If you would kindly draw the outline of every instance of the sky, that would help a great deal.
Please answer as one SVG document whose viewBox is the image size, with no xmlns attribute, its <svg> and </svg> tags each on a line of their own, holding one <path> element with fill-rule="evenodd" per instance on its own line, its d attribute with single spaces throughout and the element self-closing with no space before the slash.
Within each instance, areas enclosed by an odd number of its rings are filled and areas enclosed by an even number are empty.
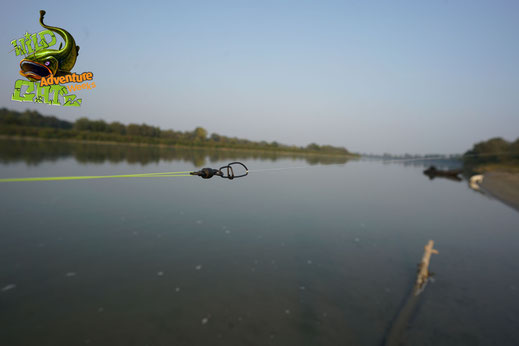
<svg viewBox="0 0 519 346">
<path fill-rule="evenodd" d="M 193 1 L 136 2 L 94 1 L 73 2 L 28 0 L 22 4 L 12 2 L 2 5 L 0 40 L 4 51 L 0 56 L 0 107 L 18 110 L 30 109 L 71 121 L 81 117 L 128 123 L 140 123 L 186 131 L 202 125 L 208 132 L 254 140 L 276 141 L 285 144 L 306 145 L 313 142 L 345 147 L 351 151 L 365 153 L 461 153 L 471 148 L 474 143 L 498 136 L 512 141 L 519 137 L 519 1 L 440 0 L 416 1 Z M 20 58 L 12 50 L 11 40 L 43 30 L 38 21 L 40 9 L 46 10 L 45 24 L 61 27 L 70 32 L 81 49 L 73 73 L 93 72 L 96 88 L 74 93 L 84 101 L 81 107 L 63 107 L 11 101 L 15 80 L 24 78 L 18 74 Z"/>
</svg>

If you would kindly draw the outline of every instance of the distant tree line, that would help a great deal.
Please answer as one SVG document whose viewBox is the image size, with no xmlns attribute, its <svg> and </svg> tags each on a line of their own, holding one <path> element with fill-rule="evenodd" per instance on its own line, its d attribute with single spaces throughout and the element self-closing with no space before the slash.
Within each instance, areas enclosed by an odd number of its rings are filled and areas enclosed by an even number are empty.
<svg viewBox="0 0 519 346">
<path fill-rule="evenodd" d="M 312 143 L 304 147 L 284 145 L 275 141 L 271 142 L 262 141 L 258 142 L 220 135 L 215 133 L 209 135 L 206 129 L 198 127 L 191 131 L 162 130 L 158 127 L 142 124 L 130 124 L 126 125 L 119 122 L 108 123 L 103 120 L 91 120 L 84 117 L 72 122 L 61 120 L 53 116 L 44 116 L 35 111 L 28 110 L 21 112 L 0 108 L 0 134 L 11 136 L 36 137 L 50 139 L 68 139 L 98 141 L 107 141 L 125 143 L 164 144 L 162 145 L 219 148 L 263 150 L 282 152 L 327 154 L 342 155 L 351 155 L 346 148 Z"/>
<path fill-rule="evenodd" d="M 475 144 L 472 149 L 466 152 L 463 156 L 464 164 L 471 166 L 490 164 L 512 164 L 516 165 L 519 164 L 519 137 L 513 143 L 498 137 L 483 141 Z"/>
</svg>

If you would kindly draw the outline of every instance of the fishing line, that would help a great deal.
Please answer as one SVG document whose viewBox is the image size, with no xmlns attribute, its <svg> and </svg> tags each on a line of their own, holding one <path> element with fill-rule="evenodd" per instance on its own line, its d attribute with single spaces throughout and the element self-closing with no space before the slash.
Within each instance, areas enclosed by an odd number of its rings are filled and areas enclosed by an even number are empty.
<svg viewBox="0 0 519 346">
<path fill-rule="evenodd" d="M 272 171 L 276 171 L 292 169 L 298 169 L 309 168 L 322 167 L 320 166 L 296 166 L 292 167 L 287 167 L 275 168 L 257 169 L 249 170 L 249 172 L 257 172 Z M 344 165 L 342 164 L 337 164 L 340 165 Z M 327 166 L 329 166 L 328 164 Z"/>
<path fill-rule="evenodd" d="M 339 166 L 344 166 L 346 163 L 338 163 L 336 164 L 312 165 L 306 166 L 302 166 L 282 167 L 276 168 L 254 169 L 248 171 L 251 173 L 270 171 L 277 171 L 295 169 L 317 168 Z M 393 162 L 401 162 L 420 161 L 431 160 L 446 159 L 443 157 L 433 157 L 435 158 L 405 159 L 397 159 L 393 160 L 381 159 L 370 159 L 362 158 L 358 159 L 359 161 L 378 162 L 392 163 Z"/>
<path fill-rule="evenodd" d="M 219 177 L 231 180 L 235 178 L 243 177 L 248 175 L 248 169 L 242 162 L 232 162 L 227 165 L 223 166 L 218 169 L 208 168 L 204 168 L 199 171 L 188 171 L 168 172 L 148 173 L 134 174 L 114 175 L 92 176 L 72 176 L 50 177 L 38 177 L 16 178 L 4 178 L 0 179 L 0 182 L 25 182 L 48 181 L 82 180 L 115 178 L 139 178 L 176 177 L 199 176 L 204 179 L 208 179 L 214 176 L 219 176 Z M 236 175 L 233 167 L 241 167 L 245 169 L 245 173 Z"/>
<path fill-rule="evenodd" d="M 186 176 L 190 176 L 189 171 L 185 172 L 174 172 L 152 173 L 137 174 L 115 175 L 93 176 L 78 176 L 44 177 L 38 177 L 16 178 L 6 178 L 0 179 L 0 182 L 18 182 L 41 181 L 48 181 L 81 180 L 96 179 L 119 178 L 158 177 L 169 177 Z"/>
<path fill-rule="evenodd" d="M 470 154 L 457 157 L 453 158 L 449 158 L 444 156 L 431 156 L 419 158 L 386 159 L 378 157 L 372 159 L 368 157 L 363 157 L 353 159 L 355 160 L 371 162 L 396 163 L 403 163 L 417 161 L 447 160 L 459 160 L 463 158 L 477 157 L 488 156 L 498 156 L 515 155 L 519 155 L 519 152 L 496 152 L 498 153 L 476 154 Z M 284 170 L 297 169 L 316 168 L 325 166 L 327 167 L 340 166 L 344 166 L 346 163 L 339 163 L 335 164 L 315 165 L 306 166 L 302 166 L 284 167 L 276 168 L 254 169 L 248 171 L 252 173 L 270 171 L 280 171 Z"/>
<path fill-rule="evenodd" d="M 303 169 L 335 166 L 344 166 L 345 163 L 318 165 L 283 167 L 257 169 L 249 170 L 242 162 L 232 162 L 218 169 L 208 168 L 204 168 L 199 171 L 189 171 L 167 172 L 133 174 L 115 175 L 91 176 L 45 177 L 9 178 L 0 178 L 0 182 L 19 182 L 42 181 L 88 180 L 95 179 L 124 178 L 146 178 L 169 177 L 176 177 L 199 176 L 204 179 L 208 179 L 214 176 L 225 178 L 230 180 L 246 176 L 250 173 L 299 169 Z M 403 163 L 417 161 L 443 160 L 450 159 L 443 156 L 432 157 L 393 159 L 376 158 L 374 159 L 360 157 L 359 160 L 371 162 L 396 163 Z M 518 152 L 496 152 L 498 153 L 478 154 L 471 154 L 456 158 L 450 158 L 455 159 L 486 156 L 496 156 L 515 155 L 519 154 Z M 245 169 L 245 173 L 238 175 L 234 174 L 233 166 L 240 166 Z"/>
</svg>

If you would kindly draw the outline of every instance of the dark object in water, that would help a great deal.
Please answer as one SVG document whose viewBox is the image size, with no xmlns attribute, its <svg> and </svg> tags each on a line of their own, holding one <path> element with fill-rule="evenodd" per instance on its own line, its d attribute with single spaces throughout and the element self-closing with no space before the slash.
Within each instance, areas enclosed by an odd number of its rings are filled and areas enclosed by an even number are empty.
<svg viewBox="0 0 519 346">
<path fill-rule="evenodd" d="M 462 173 L 462 170 L 439 170 L 434 166 L 430 166 L 429 168 L 423 171 L 424 174 L 428 176 L 431 180 L 437 177 L 440 177 L 449 179 L 457 181 L 462 181 L 462 180 L 458 175 Z"/>
</svg>

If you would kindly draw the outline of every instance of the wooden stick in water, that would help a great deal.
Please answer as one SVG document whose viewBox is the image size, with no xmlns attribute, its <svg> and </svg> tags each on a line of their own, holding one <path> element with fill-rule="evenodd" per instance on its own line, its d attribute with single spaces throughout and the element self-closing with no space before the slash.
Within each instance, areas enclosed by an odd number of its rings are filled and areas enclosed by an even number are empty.
<svg viewBox="0 0 519 346">
<path fill-rule="evenodd" d="M 419 263 L 416 281 L 411 295 L 407 299 L 401 310 L 400 310 L 384 340 L 384 345 L 389 346 L 396 346 L 401 344 L 404 333 L 415 311 L 418 301 L 418 295 L 422 292 L 429 277 L 430 276 L 429 271 L 430 258 L 432 254 L 438 254 L 439 252 L 433 248 L 434 244 L 434 241 L 430 240 L 424 248 L 424 253 L 421 262 Z"/>
<path fill-rule="evenodd" d="M 428 244 L 424 248 L 424 252 L 421 263 L 420 262 L 417 277 L 414 289 L 414 294 L 417 295 L 421 293 L 429 277 L 429 270 L 430 258 L 432 254 L 440 254 L 437 250 L 433 248 L 434 244 L 434 240 L 429 240 Z"/>
</svg>

